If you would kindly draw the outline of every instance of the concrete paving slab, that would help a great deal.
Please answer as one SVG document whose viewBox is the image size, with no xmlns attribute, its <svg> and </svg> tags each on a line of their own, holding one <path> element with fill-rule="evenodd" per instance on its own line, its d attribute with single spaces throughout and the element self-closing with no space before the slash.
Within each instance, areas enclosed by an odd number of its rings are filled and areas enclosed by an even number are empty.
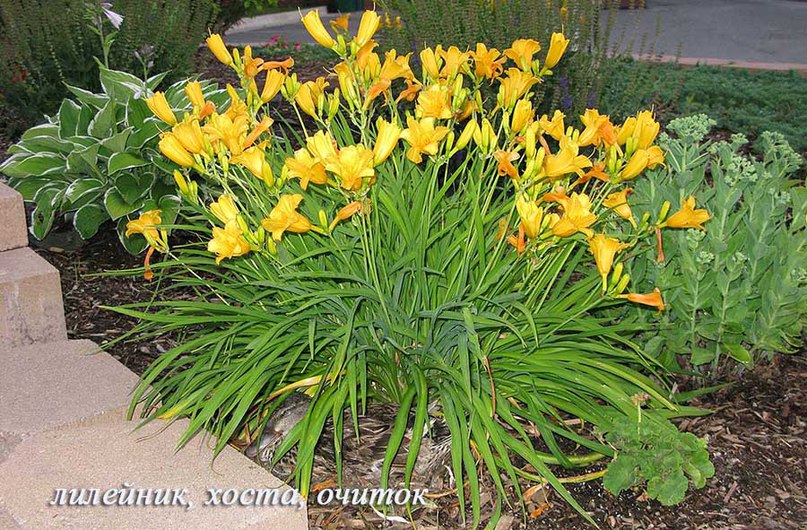
<svg viewBox="0 0 807 530">
<path fill-rule="evenodd" d="M 130 399 L 130 392 L 138 382 L 137 376 L 105 352 L 100 352 L 95 344 L 86 340 L 76 341 L 64 341 L 20 347 L 3 347 L 0 351 L 0 365 L 4 366 L 0 374 L 0 432 L 22 433 L 37 432 L 78 421 L 126 406 Z M 0 437 L 0 456 L 2 453 L 2 437 Z"/>
<path fill-rule="evenodd" d="M 216 530 L 250 528 L 301 530 L 307 528 L 306 509 L 292 506 L 217 505 L 206 506 L 208 488 L 235 489 L 238 493 L 252 489 L 268 489 L 289 490 L 280 481 L 229 446 L 211 465 L 210 441 L 198 437 L 177 453 L 174 446 L 188 424 L 184 419 L 167 426 L 162 422 L 153 422 L 133 432 L 134 423 L 125 421 L 122 410 L 115 414 L 109 414 L 87 425 L 81 424 L 38 433 L 24 439 L 5 462 L 0 463 L 0 476 L 12 479 L 0 481 L 0 505 L 25 528 L 90 528 L 100 530 L 187 528 Z M 58 488 L 98 488 L 100 500 L 108 489 L 120 489 L 124 483 L 134 488 L 168 488 L 187 491 L 183 496 L 188 506 L 157 506 L 153 504 L 144 506 L 93 505 L 75 506 L 50 505 Z"/>
<path fill-rule="evenodd" d="M 28 241 L 26 225 L 26 218 L 22 196 L 17 192 L 8 186 L 0 182 L 0 227 L 4 227 L 0 232 L 0 251 L 24 247 L 28 245 Z"/>
<path fill-rule="evenodd" d="M 67 338 L 60 283 L 58 271 L 45 260 L 28 247 L 0 252 L 0 346 L 9 347 L 30 344 L 37 342 L 49 342 L 63 340 Z"/>
</svg>

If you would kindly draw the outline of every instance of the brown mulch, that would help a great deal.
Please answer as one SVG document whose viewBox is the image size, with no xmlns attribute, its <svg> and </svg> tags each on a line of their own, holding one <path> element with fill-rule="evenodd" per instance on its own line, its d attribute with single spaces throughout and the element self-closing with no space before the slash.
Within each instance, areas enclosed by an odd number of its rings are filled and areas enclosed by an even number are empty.
<svg viewBox="0 0 807 530">
<path fill-rule="evenodd" d="M 803 384 L 807 377 L 807 357 L 803 353 L 790 356 L 781 355 L 738 378 L 734 386 L 703 398 L 694 404 L 716 411 L 712 416 L 682 420 L 681 427 L 700 436 L 707 436 L 717 475 L 703 489 L 690 493 L 682 505 L 667 507 L 646 499 L 639 490 L 614 497 L 603 490 L 600 481 L 568 485 L 572 493 L 602 528 L 643 529 L 723 529 L 742 530 L 807 528 L 807 441 L 807 405 Z M 101 308 L 152 299 L 155 285 L 138 276 L 97 276 L 100 272 L 140 266 L 142 258 L 127 255 L 110 229 L 78 249 L 70 251 L 38 249 L 39 253 L 60 270 L 69 337 L 90 339 L 102 344 L 121 335 L 135 324 L 135 320 Z M 526 518 L 514 511 L 505 516 L 499 528 L 566 530 L 590 528 L 557 494 L 547 490 L 535 494 L 527 508 L 537 516 Z M 362 511 L 335 505 L 319 507 L 312 503 L 309 510 L 310 521 L 315 528 L 374 528 L 382 525 L 381 519 L 368 509 Z M 109 352 L 135 372 L 140 374 L 153 359 L 172 345 L 170 337 L 114 344 Z M 422 509 L 413 514 L 418 528 L 429 528 L 438 522 L 442 528 L 460 527 L 456 502 L 451 495 L 437 502 L 441 510 Z M 575 475 L 596 471 L 601 467 L 573 471 Z M 483 518 L 493 505 L 489 503 L 483 506 Z"/>
</svg>

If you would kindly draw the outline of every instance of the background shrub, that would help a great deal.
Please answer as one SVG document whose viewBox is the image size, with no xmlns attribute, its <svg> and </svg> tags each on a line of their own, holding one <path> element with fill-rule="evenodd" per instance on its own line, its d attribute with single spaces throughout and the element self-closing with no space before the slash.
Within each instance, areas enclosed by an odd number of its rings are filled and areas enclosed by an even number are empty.
<svg viewBox="0 0 807 530">
<path fill-rule="evenodd" d="M 381 45 L 404 52 L 439 44 L 473 49 L 478 41 L 503 51 L 517 38 L 531 38 L 539 41 L 547 50 L 552 32 L 563 32 L 571 41 L 564 59 L 553 71 L 554 75 L 536 89 L 537 95 L 542 101 L 539 110 L 543 112 L 558 108 L 567 114 L 580 114 L 588 107 L 596 107 L 600 85 L 600 65 L 605 56 L 614 11 L 601 11 L 602 0 L 508 0 L 380 0 L 379 5 L 385 10 L 401 17 L 400 27 L 393 24 L 385 29 Z"/>
<path fill-rule="evenodd" d="M 99 2 L 92 0 L 5 0 L 0 5 L 0 92 L 6 101 L 27 114 L 28 122 L 38 121 L 42 113 L 54 113 L 67 93 L 66 84 L 94 91 L 100 90 L 98 64 L 94 59 L 103 55 L 100 39 L 90 30 L 94 15 L 100 12 Z M 189 73 L 192 68 L 194 54 L 218 8 L 215 0 L 114 0 L 112 9 L 123 16 L 123 22 L 111 47 L 109 67 L 143 76 L 144 63 L 154 72 L 166 72 L 175 79 Z M 105 22 L 108 32 L 112 30 L 111 24 Z"/>
<path fill-rule="evenodd" d="M 748 141 L 743 135 L 734 135 L 730 142 L 702 142 L 714 122 L 702 115 L 672 121 L 668 128 L 677 138 L 664 137 L 661 142 L 667 151 L 666 168 L 648 173 L 648 178 L 636 183 L 631 203 L 639 213 L 657 211 L 666 199 L 675 210 L 683 198 L 694 194 L 697 203 L 716 215 L 705 224 L 707 231 L 662 231 L 666 263 L 657 265 L 655 251 L 636 258 L 629 267 L 632 279 L 642 286 L 657 285 L 664 293 L 669 306 L 658 334 L 647 341 L 647 349 L 661 356 L 667 365 L 674 364 L 676 354 L 691 354 L 689 359 L 694 366 L 711 363 L 713 376 L 726 356 L 747 364 L 760 354 L 793 351 L 800 343 L 807 310 L 807 271 L 805 267 L 807 195 L 803 180 L 793 179 L 803 160 L 778 133 L 762 133 L 757 152 L 743 153 Z"/>
</svg>

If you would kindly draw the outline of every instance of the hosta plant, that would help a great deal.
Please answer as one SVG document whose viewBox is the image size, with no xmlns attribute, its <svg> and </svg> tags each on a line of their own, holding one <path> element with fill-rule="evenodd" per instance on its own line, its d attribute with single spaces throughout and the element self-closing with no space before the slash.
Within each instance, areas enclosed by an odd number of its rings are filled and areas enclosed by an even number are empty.
<svg viewBox="0 0 807 530">
<path fill-rule="evenodd" d="M 646 111 L 617 126 L 593 109 L 585 113 L 581 130 L 567 123 L 563 115 L 537 116 L 530 101 L 532 89 L 563 56 L 566 40 L 555 34 L 546 54 L 539 57 L 537 43 L 517 41 L 502 54 L 495 50 L 424 49 L 420 54 L 421 72 L 412 71 L 409 55 L 375 54 L 373 36 L 380 22 L 375 12 L 364 13 L 357 35 L 328 32 L 313 11 L 302 20 L 315 39 L 342 59 L 333 72 L 337 89 L 329 93 L 325 77 L 301 84 L 289 70 L 292 61 L 270 62 L 228 50 L 215 34 L 207 41 L 216 57 L 236 71 L 242 88 L 228 87 L 229 105 L 218 107 L 200 97 L 190 106 L 176 107 L 158 93 L 149 101 L 156 114 L 174 128 L 160 138 L 160 150 L 177 165 L 176 181 L 183 200 L 183 224 L 199 241 L 173 248 L 162 228 L 162 211 L 150 211 L 128 225 L 128 233 L 149 243 L 148 273 L 163 275 L 172 287 L 192 288 L 199 298 L 117 308 L 144 321 L 136 332 L 180 331 L 185 339 L 153 363 L 137 388 L 130 413 L 140 409 L 147 419 L 189 417 L 183 444 L 204 428 L 216 434 L 220 451 L 232 439 L 248 443 L 280 402 L 294 392 L 305 392 L 313 399 L 305 417 L 278 449 L 275 458 L 297 445 L 296 485 L 308 494 L 315 447 L 330 418 L 340 433 L 345 408 L 357 415 L 370 401 L 399 404 L 381 476 L 384 486 L 406 430 L 412 429 L 405 474 L 411 474 L 431 415 L 439 416 L 451 434 L 450 466 L 463 512 L 468 501 L 474 525 L 480 521 L 480 488 L 490 483 L 501 503 L 508 483 L 519 493 L 526 482 L 544 481 L 582 512 L 555 473 L 557 469 L 582 466 L 621 449 L 574 427 L 581 422 L 607 431 L 623 418 L 638 419 L 634 396 L 648 396 L 643 421 L 667 425 L 669 417 L 691 411 L 679 409 L 653 375 L 664 376 L 626 337 L 632 327 L 592 317 L 591 310 L 631 301 L 664 310 L 661 292 L 631 293 L 619 259 L 665 221 L 670 228 L 694 226 L 709 214 L 688 208 L 653 223 L 634 219 L 624 195 L 626 184 L 663 160 L 663 151 L 653 144 L 660 127 Z M 301 118 L 294 140 L 274 133 L 267 103 L 280 94 Z M 620 240 L 611 236 L 617 224 L 629 227 Z M 341 438 L 336 437 L 334 451 L 340 456 Z"/>
<path fill-rule="evenodd" d="M 7 150 L 10 156 L 0 167 L 12 186 L 22 194 L 25 200 L 35 204 L 30 224 L 32 234 L 39 240 L 46 236 L 57 219 L 67 217 L 83 240 L 92 237 L 103 223 L 110 220 L 116 223 L 123 243 L 134 254 L 145 249 L 145 242 L 122 237 L 130 216 L 137 217 L 139 210 L 162 209 L 165 222 L 173 222 L 179 203 L 170 168 L 157 149 L 158 134 L 165 126 L 153 116 L 146 102 L 147 97 L 163 79 L 163 75 L 154 76 L 144 81 L 128 73 L 101 68 L 100 81 L 104 91 L 96 94 L 76 87 L 68 87 L 75 97 L 63 101 L 58 112 L 45 122 L 26 131 L 19 142 Z M 167 88 L 165 94 L 174 105 L 185 105 L 184 82 Z M 207 96 L 216 100 L 215 88 L 206 83 Z"/>
<path fill-rule="evenodd" d="M 641 255 L 631 262 L 629 268 L 635 282 L 659 287 L 665 292 L 669 310 L 664 313 L 658 333 L 648 339 L 648 349 L 666 362 L 673 362 L 676 355 L 687 353 L 693 365 L 710 365 L 713 376 L 720 369 L 722 359 L 732 359 L 748 365 L 759 355 L 795 351 L 800 346 L 807 307 L 807 271 L 805 267 L 807 195 L 803 179 L 796 178 L 804 160 L 776 133 L 762 133 L 755 153 L 745 154 L 740 149 L 748 143 L 744 135 L 734 135 L 729 142 L 703 141 L 714 122 L 700 115 L 675 120 L 668 125 L 673 138 L 665 135 L 666 167 L 656 169 L 635 185 L 632 196 L 637 212 L 651 212 L 663 207 L 665 202 L 679 204 L 691 197 L 711 211 L 722 213 L 704 224 L 704 230 L 665 231 L 662 235 L 665 260 L 659 261 L 655 255 Z"/>
</svg>

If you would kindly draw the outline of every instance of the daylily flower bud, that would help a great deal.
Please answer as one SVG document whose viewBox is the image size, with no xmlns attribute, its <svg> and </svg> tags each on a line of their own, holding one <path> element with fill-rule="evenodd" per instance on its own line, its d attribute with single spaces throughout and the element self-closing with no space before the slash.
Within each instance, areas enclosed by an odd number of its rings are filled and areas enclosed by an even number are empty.
<svg viewBox="0 0 807 530">
<path fill-rule="evenodd" d="M 219 34 L 213 34 L 205 40 L 209 48 L 219 61 L 228 66 L 233 63 L 233 58 L 224 43 L 223 40 Z"/>
<path fill-rule="evenodd" d="M 171 126 L 175 125 L 177 122 L 176 118 L 163 92 L 155 92 L 153 96 L 146 99 L 147 106 L 159 119 Z"/>
<path fill-rule="evenodd" d="M 626 274 L 622 276 L 614 291 L 615 294 L 620 294 L 624 292 L 628 285 L 630 281 L 630 275 Z"/>
<path fill-rule="evenodd" d="M 167 157 L 179 165 L 185 167 L 192 167 L 195 165 L 195 161 L 192 155 L 185 149 L 177 138 L 172 133 L 166 133 L 157 144 L 161 152 Z"/>
<path fill-rule="evenodd" d="M 364 12 L 361 19 L 360 24 L 355 40 L 356 44 L 360 48 L 366 44 L 374 36 L 378 29 L 380 24 L 380 16 L 374 11 L 369 10 Z"/>
<path fill-rule="evenodd" d="M 478 128 L 478 124 L 475 119 L 470 119 L 467 123 L 454 146 L 454 150 L 457 151 L 464 149 L 468 144 L 473 137 Z"/>
<path fill-rule="evenodd" d="M 335 41 L 322 23 L 318 10 L 314 9 L 301 18 L 301 20 L 306 29 L 315 41 L 324 47 L 331 49 L 335 46 Z"/>
<path fill-rule="evenodd" d="M 184 90 L 189 100 L 194 107 L 200 109 L 205 106 L 205 100 L 201 86 L 201 84 L 197 81 L 189 81 L 185 87 Z"/>
<path fill-rule="evenodd" d="M 274 98 L 275 96 L 280 90 L 286 78 L 285 74 L 279 70 L 268 70 L 263 89 L 260 94 L 260 98 L 263 103 L 266 103 Z"/>
<path fill-rule="evenodd" d="M 563 33 L 553 33 L 551 37 L 549 50 L 544 63 L 545 67 L 551 69 L 558 63 L 565 52 L 570 41 L 564 37 Z"/>
</svg>

